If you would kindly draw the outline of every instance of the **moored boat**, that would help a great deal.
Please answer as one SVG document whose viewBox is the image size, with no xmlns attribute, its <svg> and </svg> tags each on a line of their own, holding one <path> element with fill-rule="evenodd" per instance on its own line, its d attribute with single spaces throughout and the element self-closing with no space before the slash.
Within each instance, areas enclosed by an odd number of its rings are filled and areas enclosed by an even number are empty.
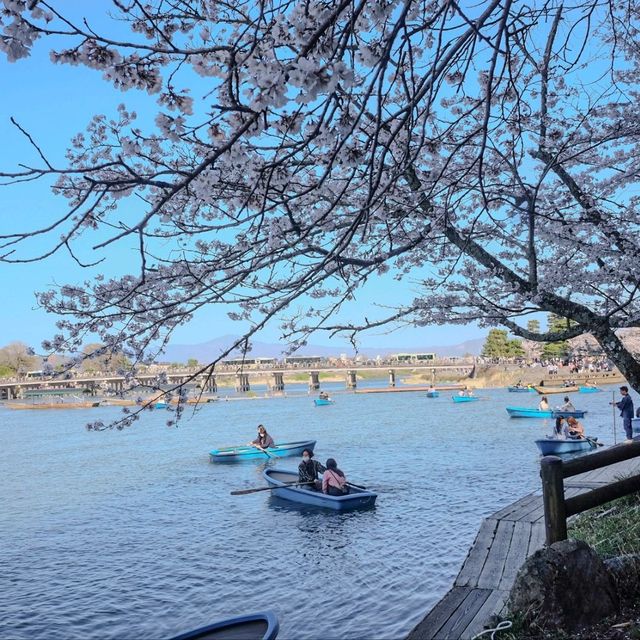
<svg viewBox="0 0 640 640">
<path fill-rule="evenodd" d="M 322 406 L 335 404 L 335 401 L 330 399 L 321 398 L 317 398 L 313 400 L 316 406 Z"/>
<path fill-rule="evenodd" d="M 155 409 L 165 409 L 169 407 L 169 403 L 163 402 L 156 402 L 154 406 L 155 406 Z"/>
<path fill-rule="evenodd" d="M 538 394 L 544 395 L 551 394 L 555 394 L 577 392 L 579 391 L 579 386 L 562 386 L 558 387 L 544 386 L 535 386 L 534 388 Z"/>
<path fill-rule="evenodd" d="M 343 496 L 333 496 L 301 486 L 285 486 L 286 484 L 297 481 L 298 473 L 280 469 L 268 468 L 263 471 L 263 475 L 268 484 L 273 487 L 272 494 L 283 499 L 302 504 L 342 511 L 372 507 L 375 503 L 377 496 L 375 492 L 350 486 L 350 493 Z"/>
<path fill-rule="evenodd" d="M 437 390 L 429 390 L 431 391 L 427 391 L 426 396 L 430 398 L 435 398 L 439 397 L 439 391 Z"/>
<path fill-rule="evenodd" d="M 218 622 L 180 635 L 170 640 L 276 640 L 279 629 L 279 624 L 275 613 L 268 611 L 259 613 L 237 617 Z"/>
<path fill-rule="evenodd" d="M 517 392 L 524 393 L 535 393 L 535 389 L 533 387 L 529 386 L 523 386 L 516 385 L 512 386 L 508 386 L 508 391 L 514 393 L 519 393 Z"/>
<path fill-rule="evenodd" d="M 317 441 L 309 440 L 287 443 L 281 443 L 263 450 L 258 449 L 252 446 L 241 446 L 221 448 L 210 451 L 210 458 L 211 462 L 234 462 L 246 460 L 253 460 L 257 459 L 261 460 L 272 457 L 281 457 L 299 455 L 306 449 L 313 450 Z"/>
<path fill-rule="evenodd" d="M 51 409 L 77 409 L 94 408 L 100 406 L 100 401 L 92 401 L 88 402 L 69 402 L 49 403 L 51 402 L 43 403 L 17 403 L 7 402 L 5 405 L 6 408 L 23 410 L 30 409 L 38 409 L 42 410 Z"/>
<path fill-rule="evenodd" d="M 475 396 L 452 396 L 453 402 L 458 403 L 477 401 L 479 400 L 479 398 Z"/>
<path fill-rule="evenodd" d="M 546 410 L 542 410 L 535 408 L 509 406 L 505 408 L 511 418 L 556 418 L 561 417 L 566 418 L 568 417 L 583 418 L 587 411 L 563 411 L 552 409 Z"/>
<path fill-rule="evenodd" d="M 582 451 L 587 451 L 597 447 L 596 438 L 573 439 L 569 438 L 564 440 L 560 439 L 546 438 L 544 439 L 539 439 L 535 441 L 542 455 L 555 455 L 567 453 L 572 453 Z"/>
<path fill-rule="evenodd" d="M 579 389 L 579 393 L 595 393 L 603 391 L 599 388 L 594 386 L 580 386 Z"/>
</svg>

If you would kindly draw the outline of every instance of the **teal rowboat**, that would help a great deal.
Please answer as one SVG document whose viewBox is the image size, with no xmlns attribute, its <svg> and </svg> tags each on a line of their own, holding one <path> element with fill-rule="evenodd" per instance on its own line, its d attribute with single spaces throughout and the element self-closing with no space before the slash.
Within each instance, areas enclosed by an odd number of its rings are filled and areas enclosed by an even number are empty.
<svg viewBox="0 0 640 640">
<path fill-rule="evenodd" d="M 247 460 L 259 460 L 263 461 L 268 458 L 301 455 L 303 450 L 307 449 L 313 452 L 316 442 L 311 440 L 309 441 L 303 441 L 277 444 L 273 447 L 269 447 L 263 451 L 252 446 L 240 446 L 215 449 L 209 452 L 211 462 L 235 462 Z"/>
<path fill-rule="evenodd" d="M 335 401 L 328 399 L 320 398 L 314 399 L 315 406 L 322 406 L 335 404 Z"/>
<path fill-rule="evenodd" d="M 579 389 L 579 393 L 595 393 L 603 391 L 600 388 L 596 387 L 584 386 L 580 386 Z"/>
<path fill-rule="evenodd" d="M 561 417 L 566 418 L 568 417 L 583 418 L 587 411 L 576 411 L 572 412 L 555 410 L 551 409 L 547 410 L 540 410 L 535 408 L 519 407 L 514 407 L 510 406 L 505 408 L 511 418 L 556 418 Z"/>
<path fill-rule="evenodd" d="M 431 390 L 433 391 L 428 391 L 426 392 L 426 396 L 430 398 L 435 398 L 439 397 L 439 391 L 435 390 Z"/>
<path fill-rule="evenodd" d="M 479 398 L 475 396 L 452 396 L 453 402 L 456 403 L 471 402 L 480 400 L 479 399 Z"/>
</svg>

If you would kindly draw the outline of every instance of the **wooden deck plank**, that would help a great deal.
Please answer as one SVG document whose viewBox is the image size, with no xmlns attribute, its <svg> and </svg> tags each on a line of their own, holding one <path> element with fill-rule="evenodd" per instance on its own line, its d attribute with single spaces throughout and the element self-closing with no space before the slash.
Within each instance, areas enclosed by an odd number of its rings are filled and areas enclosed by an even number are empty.
<svg viewBox="0 0 640 640">
<path fill-rule="evenodd" d="M 473 587 L 477 586 L 479 576 L 485 563 L 494 538 L 496 529 L 498 525 L 498 521 L 492 518 L 488 518 L 483 521 L 479 531 L 466 559 L 455 581 L 455 586 L 466 586 Z"/>
<path fill-rule="evenodd" d="M 543 506 L 542 496 L 536 496 L 536 500 L 531 501 L 527 504 L 522 506 L 504 519 L 513 521 L 526 520 L 527 516 L 533 512 L 538 510 Z"/>
<path fill-rule="evenodd" d="M 503 572 L 498 588 L 501 590 L 510 590 L 519 569 L 526 560 L 532 528 L 532 524 L 527 522 L 520 521 L 515 523 L 512 536 L 511 544 L 507 553 L 505 560 Z"/>
<path fill-rule="evenodd" d="M 512 503 L 506 506 L 488 517 L 495 519 L 501 519 L 509 515 L 516 510 L 521 506 L 525 505 L 541 496 L 533 493 L 527 495 Z"/>
<path fill-rule="evenodd" d="M 544 546 L 546 539 L 546 531 L 544 521 L 532 523 L 532 526 L 527 554 L 528 557 Z"/>
<path fill-rule="evenodd" d="M 461 640 L 465 640 L 470 639 L 485 629 L 485 623 L 489 620 L 492 615 L 500 615 L 508 599 L 509 592 L 500 590 L 492 590 L 490 594 L 469 624 L 460 634 Z"/>
<path fill-rule="evenodd" d="M 466 587 L 453 587 L 435 606 L 427 615 L 410 633 L 406 640 L 431 640 L 441 637 L 437 634 L 443 626 L 457 610 L 457 609 L 471 591 L 471 589 Z"/>
<path fill-rule="evenodd" d="M 505 561 L 511 542 L 514 526 L 514 522 L 507 520 L 501 520 L 498 525 L 495 536 L 486 561 L 478 580 L 478 588 L 498 588 L 502 575 Z"/>
<path fill-rule="evenodd" d="M 476 616 L 478 612 L 492 593 L 492 589 L 473 589 L 458 607 L 454 615 L 450 617 L 446 624 L 442 626 L 437 635 L 437 640 L 459 640 L 463 631 Z"/>
</svg>

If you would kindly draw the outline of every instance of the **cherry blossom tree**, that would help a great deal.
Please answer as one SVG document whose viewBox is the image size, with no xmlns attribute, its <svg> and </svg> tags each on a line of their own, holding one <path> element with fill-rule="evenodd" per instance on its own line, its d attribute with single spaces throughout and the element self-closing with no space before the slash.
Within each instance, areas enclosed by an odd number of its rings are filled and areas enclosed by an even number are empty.
<svg viewBox="0 0 640 640">
<path fill-rule="evenodd" d="M 45 347 L 75 349 L 88 331 L 106 345 L 140 359 L 206 305 L 233 305 L 235 317 L 250 324 L 246 339 L 272 319 L 285 317 L 282 334 L 296 346 L 315 330 L 354 333 L 395 322 L 500 325 L 526 340 L 559 341 L 590 332 L 636 390 L 640 390 L 640 365 L 615 331 L 640 325 L 638 274 L 640 2 L 605 0 L 458 3 L 454 0 L 112 0 L 113 30 L 105 17 L 99 26 L 64 15 L 55 0 L 2 0 L 0 48 L 11 62 L 30 55 L 37 40 L 51 42 L 51 63 L 89 66 L 120 90 L 144 90 L 156 112 L 155 126 L 142 126 L 137 115 L 123 104 L 117 114 L 99 114 L 71 141 L 65 165 L 56 166 L 20 122 L 15 122 L 42 159 L 38 165 L 7 168 L 1 175 L 5 184 L 52 178 L 61 213 L 44 227 L 1 236 L 2 260 L 9 262 L 44 260 L 50 253 L 91 246 L 102 259 L 114 244 L 136 240 L 138 262 L 125 277 L 100 276 L 39 294 L 40 303 L 60 317 L 60 333 Z M 392 286 L 383 302 L 389 313 L 365 314 L 352 302 L 359 288 L 381 275 L 420 281 L 412 304 L 394 304 Z M 538 334 L 525 328 L 530 315 L 541 311 L 567 318 L 566 330 Z M 32 240 L 52 239 L 47 252 L 33 252 Z M 340 321 L 345 304 L 352 321 Z"/>
</svg>

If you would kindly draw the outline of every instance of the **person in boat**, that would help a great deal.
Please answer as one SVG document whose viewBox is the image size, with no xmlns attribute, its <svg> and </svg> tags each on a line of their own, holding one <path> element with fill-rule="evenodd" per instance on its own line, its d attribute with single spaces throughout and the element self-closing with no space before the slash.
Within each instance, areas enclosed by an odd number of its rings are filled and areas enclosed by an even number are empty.
<svg viewBox="0 0 640 640">
<path fill-rule="evenodd" d="M 298 482 L 302 483 L 313 482 L 308 487 L 313 490 L 321 490 L 321 484 L 318 478 L 319 474 L 323 474 L 326 469 L 321 463 L 313 459 L 313 451 L 306 449 L 302 453 L 302 460 L 298 467 Z"/>
<path fill-rule="evenodd" d="M 337 466 L 335 459 L 329 458 L 326 463 L 326 469 L 323 476 L 322 485 L 322 489 L 323 493 L 333 496 L 340 496 L 347 495 L 349 492 L 345 475 Z"/>
<path fill-rule="evenodd" d="M 542 397 L 539 403 L 538 408 L 540 411 L 548 411 L 549 409 L 549 405 L 548 400 L 546 396 L 542 396 Z"/>
<path fill-rule="evenodd" d="M 577 419 L 573 417 L 569 417 L 567 419 L 567 423 L 568 437 L 576 439 L 584 439 L 585 435 L 584 427 Z"/>
<path fill-rule="evenodd" d="M 258 427 L 258 433 L 257 438 L 252 441 L 248 444 L 255 447 L 264 449 L 275 446 L 274 440 L 267 432 L 265 427 L 261 423 Z"/>
<path fill-rule="evenodd" d="M 564 396 L 564 404 L 559 407 L 558 408 L 559 411 L 568 412 L 575 412 L 576 410 L 574 406 L 571 402 L 568 396 Z"/>
<path fill-rule="evenodd" d="M 324 400 L 329 400 L 329 394 L 325 392 L 321 391 L 319 394 L 319 399 Z"/>
<path fill-rule="evenodd" d="M 557 439 L 565 439 L 568 432 L 566 423 L 565 418 L 559 417 L 555 421 L 554 437 Z"/>
<path fill-rule="evenodd" d="M 465 386 L 463 390 L 460 391 L 458 395 L 462 397 L 472 397 L 474 392 L 467 387 L 469 386 Z"/>
</svg>

